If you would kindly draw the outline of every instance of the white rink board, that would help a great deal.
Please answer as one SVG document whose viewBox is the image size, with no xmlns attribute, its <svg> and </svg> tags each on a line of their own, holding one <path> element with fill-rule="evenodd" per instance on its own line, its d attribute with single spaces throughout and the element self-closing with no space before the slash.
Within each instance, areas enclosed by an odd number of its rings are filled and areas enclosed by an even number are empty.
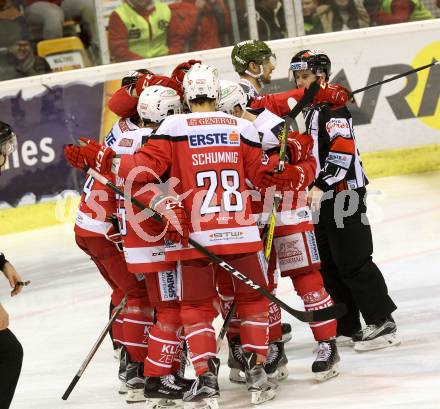
<svg viewBox="0 0 440 409">
<path fill-rule="evenodd" d="M 389 76 L 429 63 L 435 58 L 440 61 L 440 19 L 420 22 L 402 24 L 280 40 L 269 42 L 277 57 L 277 67 L 273 74 L 274 81 L 286 79 L 289 62 L 294 53 L 305 48 L 319 49 L 327 52 L 333 61 L 332 70 L 333 75 L 340 75 L 343 68 L 350 89 L 354 90 L 366 86 L 372 73 L 389 72 Z M 367 124 L 357 125 L 357 136 L 361 151 L 374 151 L 436 143 L 440 143 L 440 65 L 434 68 L 413 76 L 408 88 L 415 88 L 406 96 L 392 97 L 406 88 L 407 79 L 400 79 L 375 89 L 379 92 L 375 97 L 371 97 L 376 91 L 358 94 L 357 104 L 367 111 Z M 0 98 L 17 94 L 18 90 L 22 90 L 22 96 L 26 99 L 45 91 L 43 85 L 50 87 L 78 83 L 95 84 L 108 80 L 121 78 L 126 72 L 138 68 L 148 68 L 157 73 L 170 74 L 175 65 L 190 58 L 199 58 L 205 63 L 212 64 L 218 67 L 223 78 L 233 80 L 238 79 L 230 61 L 231 47 L 212 50 L 110 65 L 8 81 L 0 82 Z M 425 109 L 429 114 L 423 118 L 414 117 L 413 111 L 419 112 L 422 96 L 425 95 Z M 404 119 L 397 119 L 392 107 L 404 113 Z M 408 98 L 416 101 L 410 108 L 406 103 Z M 427 84 L 427 76 L 431 71 L 431 82 Z"/>
</svg>

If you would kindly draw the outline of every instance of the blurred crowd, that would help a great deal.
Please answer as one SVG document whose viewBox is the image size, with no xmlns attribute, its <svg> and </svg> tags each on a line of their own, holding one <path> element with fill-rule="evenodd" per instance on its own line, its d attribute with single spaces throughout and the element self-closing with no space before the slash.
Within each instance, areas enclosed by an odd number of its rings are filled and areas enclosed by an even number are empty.
<svg viewBox="0 0 440 409">
<path fill-rule="evenodd" d="M 117 1 L 99 0 L 0 0 L 0 80 L 5 80 L 50 72 L 102 64 L 95 1 L 99 1 L 104 9 L 111 2 L 110 12 L 104 18 L 110 62 L 119 62 L 222 47 L 250 38 L 248 20 L 247 0 L 211 0 L 123 0 Z M 440 15 L 440 0 L 301 0 L 305 35 L 315 34 L 435 18 Z M 283 2 L 279 0 L 255 0 L 256 20 L 259 38 L 265 41 L 288 37 Z"/>
</svg>

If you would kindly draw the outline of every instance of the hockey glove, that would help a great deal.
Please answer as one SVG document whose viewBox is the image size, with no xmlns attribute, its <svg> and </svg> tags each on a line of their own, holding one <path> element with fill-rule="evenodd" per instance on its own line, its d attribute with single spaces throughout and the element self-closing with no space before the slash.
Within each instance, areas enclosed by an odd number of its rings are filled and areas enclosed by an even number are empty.
<svg viewBox="0 0 440 409">
<path fill-rule="evenodd" d="M 166 76 L 151 74 L 147 74 L 139 77 L 137 81 L 135 86 L 137 95 L 139 97 L 143 90 L 148 87 L 154 85 L 159 85 L 171 88 L 175 90 L 179 95 L 182 100 L 183 96 L 182 88 L 180 84 L 173 79 Z"/>
<path fill-rule="evenodd" d="M 98 143 L 96 141 L 85 138 L 80 138 L 80 143 L 84 146 L 69 145 L 65 146 L 64 151 L 65 158 L 72 166 L 82 170 L 87 166 L 92 168 L 99 172 L 104 174 L 110 172 L 113 158 L 115 157 L 115 153 L 112 149 Z"/>
<path fill-rule="evenodd" d="M 178 83 L 182 85 L 183 79 L 186 73 L 194 64 L 198 63 L 202 64 L 200 60 L 189 59 L 187 62 L 181 63 L 175 67 L 170 77 Z"/>
<path fill-rule="evenodd" d="M 290 131 L 288 135 L 287 146 L 289 150 L 290 156 L 290 163 L 295 164 L 300 161 L 306 160 L 310 155 L 312 151 L 313 147 L 313 138 L 309 135 L 300 133 L 297 131 Z"/>
<path fill-rule="evenodd" d="M 313 101 L 315 104 L 324 103 L 328 103 L 332 105 L 344 106 L 351 99 L 349 90 L 342 86 L 338 84 L 330 84 L 322 80 L 319 80 L 320 88 Z"/>
<path fill-rule="evenodd" d="M 152 200 L 150 204 L 151 208 L 161 215 L 166 230 L 165 239 L 175 243 L 181 242 L 184 247 L 188 247 L 189 233 L 189 223 L 187 215 L 183 205 L 177 198 L 170 196 L 166 196 L 162 195 Z"/>
<path fill-rule="evenodd" d="M 286 164 L 285 170 L 280 173 L 265 173 L 262 178 L 260 185 L 260 187 L 267 188 L 274 186 L 276 190 L 281 192 L 288 191 L 298 191 L 304 188 L 305 177 L 304 170 L 299 166 L 288 164 Z"/>
</svg>

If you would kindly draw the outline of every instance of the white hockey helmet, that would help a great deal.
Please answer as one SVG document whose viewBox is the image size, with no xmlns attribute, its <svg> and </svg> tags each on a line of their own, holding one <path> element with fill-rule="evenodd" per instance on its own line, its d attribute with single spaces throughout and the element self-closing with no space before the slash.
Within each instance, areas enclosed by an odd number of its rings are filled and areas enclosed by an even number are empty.
<svg viewBox="0 0 440 409">
<path fill-rule="evenodd" d="M 217 104 L 220 93 L 220 87 L 219 76 L 217 68 L 211 65 L 196 63 L 191 68 L 185 75 L 183 82 L 184 98 L 189 107 L 189 101 L 199 98 L 205 98 L 214 99 Z"/>
<path fill-rule="evenodd" d="M 180 114 L 182 111 L 182 107 L 179 94 L 174 89 L 158 85 L 152 85 L 144 89 L 139 97 L 137 108 L 138 114 L 141 119 L 149 122 L 160 123 L 168 116 L 174 114 Z"/>
<path fill-rule="evenodd" d="M 242 108 L 243 112 L 246 108 L 248 99 L 247 100 L 247 96 L 241 86 L 237 83 L 232 81 L 224 80 L 220 80 L 220 84 L 221 90 L 220 95 L 220 99 L 218 103 L 218 110 L 233 115 L 233 108 L 238 105 Z"/>
</svg>

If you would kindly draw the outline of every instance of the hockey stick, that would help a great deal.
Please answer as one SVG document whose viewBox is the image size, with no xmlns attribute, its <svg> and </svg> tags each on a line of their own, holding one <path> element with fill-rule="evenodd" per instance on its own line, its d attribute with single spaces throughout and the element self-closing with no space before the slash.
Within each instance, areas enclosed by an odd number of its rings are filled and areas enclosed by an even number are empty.
<svg viewBox="0 0 440 409">
<path fill-rule="evenodd" d="M 299 320 L 305 322 L 320 322 L 338 318 L 342 316 L 346 313 L 346 308 L 345 304 L 338 304 L 319 310 L 305 311 L 295 310 L 282 301 L 241 273 L 221 258 L 204 247 L 193 239 L 189 238 L 189 243 L 201 253 L 210 259 L 224 269 L 274 303 L 278 305 L 290 314 Z M 141 210 L 146 210 L 148 215 L 163 225 L 161 216 L 153 210 L 147 207 L 136 199 L 126 194 L 102 175 L 97 172 L 94 169 L 88 168 L 87 173 L 125 199 L 133 204 Z"/>
<path fill-rule="evenodd" d="M 83 374 L 86 368 L 92 359 L 110 329 L 110 327 L 124 307 L 127 301 L 127 295 L 122 300 L 120 304 L 114 309 L 113 314 L 108 322 L 102 331 L 89 353 L 85 359 L 77 373 L 72 380 L 62 397 L 63 400 L 67 400 L 69 396 Z"/>
<path fill-rule="evenodd" d="M 435 61 L 431 63 L 414 69 L 401 74 L 399 74 L 390 78 L 370 84 L 364 87 L 351 92 L 350 94 L 351 96 L 369 89 L 395 80 L 412 74 L 417 72 L 431 67 L 435 65 L 439 64 L 439 61 Z"/>
<path fill-rule="evenodd" d="M 233 302 L 228 312 L 227 316 L 226 316 L 222 327 L 216 341 L 216 349 L 217 353 L 219 352 L 221 348 L 221 344 L 228 330 L 231 321 L 236 311 L 237 307 L 237 306 L 235 302 Z"/>
<path fill-rule="evenodd" d="M 275 194 L 269 223 L 266 224 L 261 235 L 263 241 L 266 240 L 265 250 L 264 254 L 267 262 L 268 260 L 269 262 L 276 222 L 276 214 L 278 207 L 282 200 L 282 196 L 279 194 Z M 292 120 L 294 120 L 308 104 L 310 104 L 320 88 L 320 85 L 315 81 L 310 86 L 299 101 L 286 116 Z M 285 169 L 286 156 L 287 134 L 287 122 L 285 122 L 280 141 L 279 164 L 276 172 L 281 172 Z"/>
</svg>

